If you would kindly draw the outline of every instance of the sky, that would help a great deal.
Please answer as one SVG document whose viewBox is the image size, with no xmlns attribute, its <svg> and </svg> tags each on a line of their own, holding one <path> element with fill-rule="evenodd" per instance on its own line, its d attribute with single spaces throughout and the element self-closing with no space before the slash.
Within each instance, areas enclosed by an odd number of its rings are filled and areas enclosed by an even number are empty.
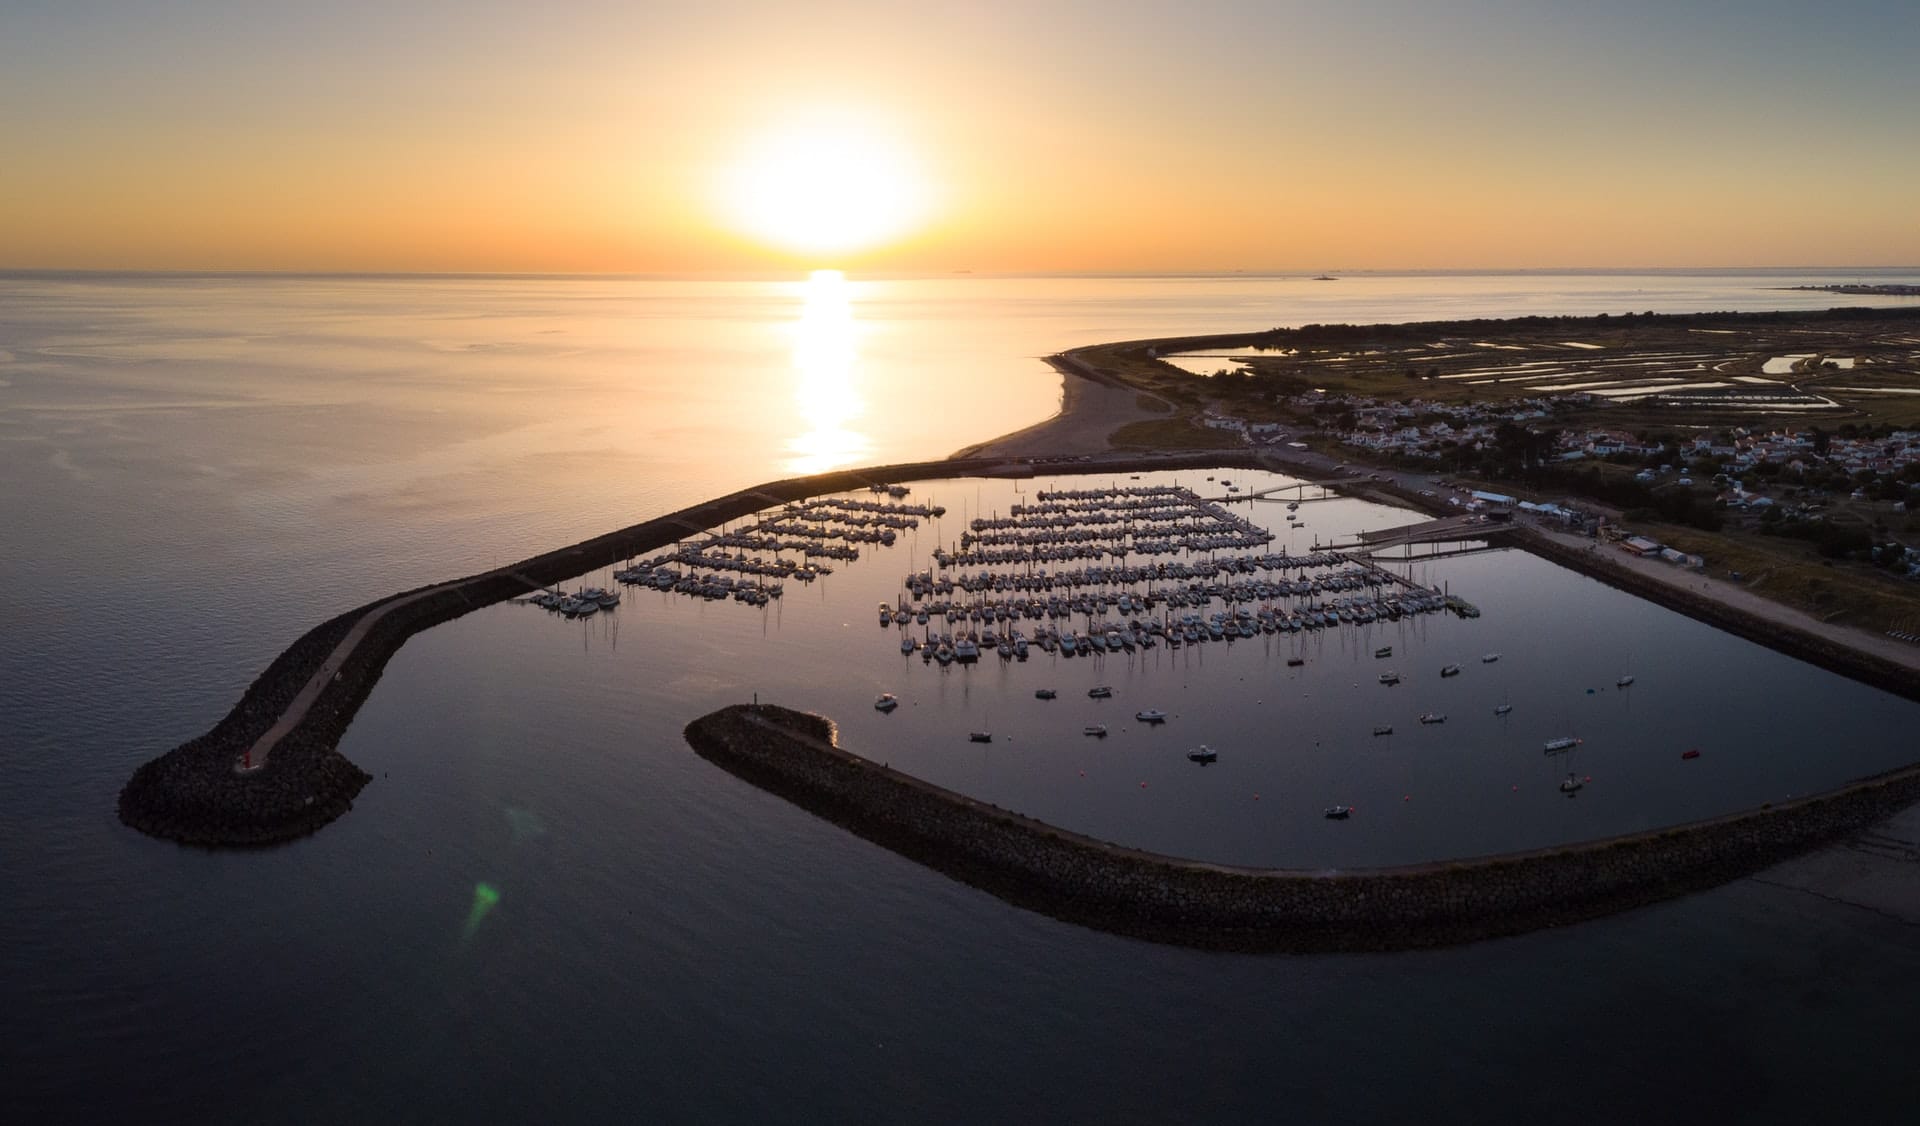
<svg viewBox="0 0 1920 1126">
<path fill-rule="evenodd" d="M 894 0 L 888 3 L 602 2 L 171 0 L 0 0 L 0 268 L 693 273 L 828 267 L 907 272 L 1425 269 L 1920 264 L 1920 5 L 1908 0 L 1788 4 L 1759 0 L 1428 0 L 1105 2 Z"/>
</svg>

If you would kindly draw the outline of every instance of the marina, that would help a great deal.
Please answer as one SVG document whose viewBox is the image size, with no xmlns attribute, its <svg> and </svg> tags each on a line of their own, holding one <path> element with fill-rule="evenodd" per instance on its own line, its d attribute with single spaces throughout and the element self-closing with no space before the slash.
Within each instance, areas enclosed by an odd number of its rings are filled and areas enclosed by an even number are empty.
<svg viewBox="0 0 1920 1126">
<path fill-rule="evenodd" d="M 1677 822 L 1804 790 L 1815 765 L 1790 755 L 1755 757 L 1754 747 L 1779 744 L 1755 717 L 1693 702 L 1726 676 L 1762 681 L 1801 666 L 1517 551 L 1492 551 L 1392 564 L 1324 547 L 1407 522 L 1404 512 L 1348 497 L 1316 502 L 1318 533 L 1287 527 L 1281 505 L 1234 512 L 1252 526 L 1223 529 L 1184 497 L 1192 471 L 1167 471 L 1095 486 L 1075 477 L 918 482 L 915 495 L 947 499 L 951 511 L 897 532 L 892 546 L 859 543 L 860 556 L 751 614 L 648 586 L 629 587 L 620 632 L 602 615 L 576 622 L 575 654 L 620 668 L 626 693 L 699 677 L 717 707 L 765 683 L 834 717 L 849 739 L 884 747 L 891 768 L 1103 839 L 1227 863 L 1398 863 L 1539 847 L 1632 829 L 1649 803 Z M 1131 549 L 1143 511 L 1163 516 L 1178 505 L 1210 535 L 1225 531 L 1247 544 L 1138 556 Z M 1036 557 L 993 565 L 957 563 L 962 535 L 1013 519 L 1030 521 L 1017 547 Z M 1365 832 L 1324 835 L 1270 796 L 1288 793 L 1369 808 Z M 1741 745 L 1739 757 L 1683 762 L 1658 747 Z M 1570 767 L 1608 781 L 1565 804 L 1558 787 Z M 1056 546 L 1101 545 L 1106 556 L 1055 563 L 1038 556 Z M 1248 490 L 1283 487 L 1285 476 L 1242 468 L 1232 479 Z M 1864 769 L 1897 753 L 1862 741 L 1849 759 Z M 678 673 L 650 669 L 668 650 L 631 638 L 669 639 Z M 1217 770 L 1193 771 L 1188 751 L 1215 748 Z M 1638 694 L 1593 691 L 1618 682 L 1630 666 Z M 605 571 L 566 585 L 611 587 Z M 899 700 L 891 715 L 874 707 L 881 693 Z M 1581 741 L 1541 754 L 1572 730 Z M 779 509 L 737 521 L 747 528 Z"/>
</svg>

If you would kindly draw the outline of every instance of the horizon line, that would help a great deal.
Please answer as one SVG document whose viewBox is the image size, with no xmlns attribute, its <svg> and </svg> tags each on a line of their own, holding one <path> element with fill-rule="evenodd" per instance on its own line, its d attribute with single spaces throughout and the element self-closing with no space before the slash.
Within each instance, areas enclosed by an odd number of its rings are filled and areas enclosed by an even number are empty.
<svg viewBox="0 0 1920 1126">
<path fill-rule="evenodd" d="M 126 277 L 404 279 L 437 280 L 492 279 L 593 280 L 789 280 L 818 273 L 836 273 L 871 280 L 928 280 L 962 278 L 1273 278 L 1311 279 L 1372 276 L 1389 277 L 1448 275 L 1588 275 L 1601 276 L 1790 273 L 1828 274 L 1920 272 L 1920 265 L 1800 265 L 1721 266 L 1383 267 L 1351 268 L 1189 268 L 1154 270 L 976 270 L 961 268 L 943 270 L 856 270 L 837 267 L 796 267 L 790 270 L 588 271 L 498 270 L 367 270 L 363 269 L 68 267 L 0 266 L 0 277 Z"/>
</svg>

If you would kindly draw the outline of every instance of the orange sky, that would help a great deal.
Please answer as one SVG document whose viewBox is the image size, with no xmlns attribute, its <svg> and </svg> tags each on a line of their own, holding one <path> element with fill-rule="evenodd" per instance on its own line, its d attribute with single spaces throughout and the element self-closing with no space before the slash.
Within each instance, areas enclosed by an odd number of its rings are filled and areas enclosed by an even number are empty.
<svg viewBox="0 0 1920 1126">
<path fill-rule="evenodd" d="M 1834 4 L 1807 18 L 1754 5 L 1737 23 L 1685 5 L 1463 4 L 980 4 L 711 4 L 694 13 L 590 2 L 535 13 L 520 4 L 243 5 L 207 0 L 177 5 L 74 3 L 13 15 L 0 46 L 0 267 L 677 272 L 814 266 L 949 271 L 1920 264 L 1920 155 L 1909 120 L 1920 82 L 1899 44 L 1920 41 L 1916 5 Z M 876 246 L 795 252 L 745 228 L 721 189 L 745 152 L 796 114 L 851 119 L 917 170 L 918 224 Z M 777 194 L 788 176 L 768 171 L 757 179 Z"/>
</svg>

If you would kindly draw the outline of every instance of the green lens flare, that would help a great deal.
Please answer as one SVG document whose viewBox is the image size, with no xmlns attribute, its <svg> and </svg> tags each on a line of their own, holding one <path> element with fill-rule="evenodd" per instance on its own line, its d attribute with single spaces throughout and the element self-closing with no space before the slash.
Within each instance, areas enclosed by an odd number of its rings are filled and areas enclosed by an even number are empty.
<svg viewBox="0 0 1920 1126">
<path fill-rule="evenodd" d="M 500 893 L 493 885 L 483 882 L 475 884 L 473 902 L 463 929 L 463 939 L 470 939 L 486 916 L 500 900 Z"/>
</svg>

